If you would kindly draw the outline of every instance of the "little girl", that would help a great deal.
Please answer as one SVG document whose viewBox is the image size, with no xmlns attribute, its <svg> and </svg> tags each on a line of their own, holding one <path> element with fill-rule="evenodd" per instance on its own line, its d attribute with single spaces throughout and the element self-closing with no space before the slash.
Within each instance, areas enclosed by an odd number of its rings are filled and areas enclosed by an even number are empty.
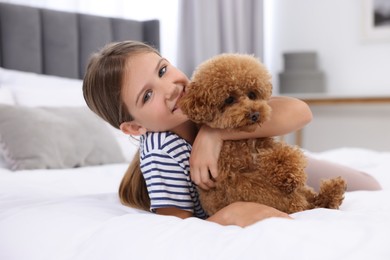
<svg viewBox="0 0 390 260">
<path fill-rule="evenodd" d="M 215 186 L 213 181 L 218 175 L 217 162 L 223 140 L 232 140 L 282 135 L 300 129 L 312 119 L 311 111 L 305 103 L 297 99 L 285 97 L 272 97 L 268 103 L 272 108 L 271 119 L 253 132 L 231 132 L 209 128 L 205 126 L 199 128 L 183 114 L 177 104 L 190 80 L 179 70 L 173 66 L 152 47 L 141 42 L 124 41 L 109 44 L 91 57 L 83 83 L 83 91 L 86 102 L 90 109 L 113 126 L 132 136 L 140 136 L 140 149 L 130 165 L 120 185 L 119 194 L 123 204 L 151 211 L 163 215 L 171 215 L 183 218 L 194 216 L 224 225 L 233 225 L 246 226 L 268 217 L 290 217 L 286 214 L 268 206 L 249 202 L 237 202 L 227 206 L 212 216 L 207 216 L 203 210 L 198 198 L 196 185 L 203 189 L 211 189 Z M 349 168 L 323 161 L 308 159 L 308 180 L 310 187 L 319 182 L 320 178 L 329 178 L 335 176 L 342 176 L 347 180 L 349 189 L 380 189 L 379 184 L 368 175 Z"/>
</svg>

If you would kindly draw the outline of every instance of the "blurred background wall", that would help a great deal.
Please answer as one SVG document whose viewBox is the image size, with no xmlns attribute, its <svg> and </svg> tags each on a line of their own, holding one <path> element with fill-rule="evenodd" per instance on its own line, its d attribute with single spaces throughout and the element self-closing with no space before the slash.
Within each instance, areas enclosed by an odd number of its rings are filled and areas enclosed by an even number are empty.
<svg viewBox="0 0 390 260">
<path fill-rule="evenodd" d="M 381 35 L 367 35 L 364 30 L 369 27 L 370 9 L 374 4 L 382 5 L 383 10 L 388 7 L 390 0 L 331 0 L 323 1 L 301 0 L 167 0 L 12 0 L 0 0 L 2 2 L 19 3 L 63 10 L 78 11 L 85 13 L 142 20 L 158 18 L 161 22 L 161 53 L 175 65 L 179 65 L 178 60 L 181 56 L 180 47 L 189 47 L 185 44 L 182 27 L 189 15 L 183 16 L 183 6 L 200 2 L 211 7 L 200 12 L 200 20 L 206 13 L 212 16 L 211 9 L 218 13 L 223 8 L 222 4 L 228 3 L 239 6 L 232 9 L 239 9 L 250 1 L 256 12 L 255 16 L 251 18 L 257 29 L 253 33 L 257 41 L 263 39 L 256 47 L 262 49 L 258 52 L 273 76 L 274 94 L 279 94 L 279 85 L 278 74 L 284 70 L 283 53 L 290 52 L 311 51 L 317 53 L 319 69 L 324 72 L 326 91 L 323 95 L 342 96 L 358 96 L 365 97 L 374 95 L 390 98 L 390 40 L 389 25 Z M 315 119 L 303 130 L 302 147 L 314 151 L 319 151 L 346 146 L 371 148 L 378 150 L 390 150 L 390 103 L 370 105 L 364 104 L 320 106 L 311 106 Z M 215 44 L 211 36 L 201 41 L 207 46 Z M 294 143 L 294 133 L 285 138 L 290 143 Z M 248 24 L 242 23 L 237 31 L 247 29 Z M 207 29 L 208 23 L 203 21 L 202 26 Z M 183 30 L 191 36 L 192 30 Z"/>
</svg>

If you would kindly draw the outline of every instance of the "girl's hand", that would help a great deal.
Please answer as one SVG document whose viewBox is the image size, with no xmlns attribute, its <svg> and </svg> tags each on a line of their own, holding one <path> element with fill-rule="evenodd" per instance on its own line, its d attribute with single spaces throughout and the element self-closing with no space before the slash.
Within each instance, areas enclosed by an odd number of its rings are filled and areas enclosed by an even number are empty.
<svg viewBox="0 0 390 260">
<path fill-rule="evenodd" d="M 236 202 L 227 206 L 216 213 L 212 216 L 207 219 L 207 220 L 218 223 L 222 225 L 237 225 L 243 227 L 245 227 L 255 223 L 261 220 L 272 217 L 278 217 L 292 219 L 289 215 L 274 208 L 265 205 L 252 202 Z"/>
<path fill-rule="evenodd" d="M 217 178 L 218 174 L 218 169 L 217 164 L 223 141 L 220 135 L 220 131 L 216 129 L 213 129 L 207 126 L 202 126 L 199 131 L 197 135 L 193 144 L 190 159 L 190 168 L 191 180 L 202 189 L 207 190 L 211 188 L 215 187 L 213 179 Z"/>
</svg>

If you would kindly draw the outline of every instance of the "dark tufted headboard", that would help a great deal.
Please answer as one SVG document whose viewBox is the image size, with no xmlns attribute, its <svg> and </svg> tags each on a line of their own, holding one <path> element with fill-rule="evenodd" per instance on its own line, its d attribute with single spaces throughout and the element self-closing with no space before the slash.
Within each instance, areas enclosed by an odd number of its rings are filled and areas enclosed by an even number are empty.
<svg viewBox="0 0 390 260">
<path fill-rule="evenodd" d="M 148 43 L 159 49 L 159 20 L 139 21 L 104 17 L 45 9 L 19 5 L 0 3 L 0 67 L 8 69 L 25 71 L 71 78 L 83 78 L 87 61 L 91 53 L 97 50 L 109 42 L 124 40 L 136 40 Z"/>
</svg>

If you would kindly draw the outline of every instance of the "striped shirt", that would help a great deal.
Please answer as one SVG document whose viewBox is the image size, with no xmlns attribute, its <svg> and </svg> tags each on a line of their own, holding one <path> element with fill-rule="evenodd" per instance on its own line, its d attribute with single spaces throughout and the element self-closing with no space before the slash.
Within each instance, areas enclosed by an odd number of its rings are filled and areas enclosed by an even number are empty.
<svg viewBox="0 0 390 260">
<path fill-rule="evenodd" d="M 151 203 L 151 211 L 154 212 L 158 208 L 162 208 L 173 207 L 192 212 L 194 216 L 202 219 L 206 218 L 206 214 L 200 204 L 196 188 L 190 178 L 189 158 L 192 146 L 182 138 L 171 132 L 149 132 L 140 137 L 140 165 L 147 187 Z"/>
</svg>

